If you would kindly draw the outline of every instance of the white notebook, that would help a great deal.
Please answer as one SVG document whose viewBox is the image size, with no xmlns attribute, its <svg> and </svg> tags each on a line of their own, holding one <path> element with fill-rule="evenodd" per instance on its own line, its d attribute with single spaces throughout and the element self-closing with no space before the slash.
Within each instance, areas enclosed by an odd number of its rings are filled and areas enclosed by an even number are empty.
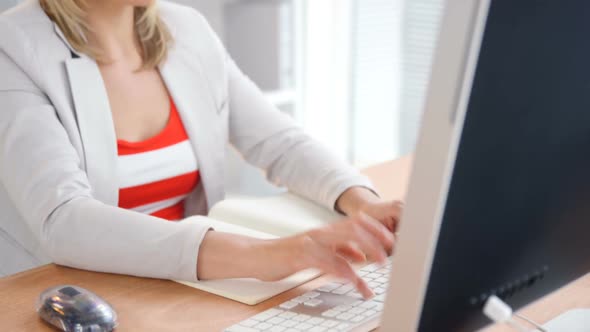
<svg viewBox="0 0 590 332">
<path fill-rule="evenodd" d="M 289 236 L 336 221 L 343 217 L 336 213 L 305 199 L 290 193 L 261 198 L 243 197 L 231 197 L 218 203 L 210 210 L 211 226 L 217 231 L 238 234 L 266 239 Z M 311 269 L 300 272 L 280 281 L 272 282 L 265 282 L 254 279 L 229 279 L 194 282 L 176 281 L 182 284 L 250 305 L 254 305 L 295 287 L 315 278 L 320 275 L 319 271 Z"/>
</svg>

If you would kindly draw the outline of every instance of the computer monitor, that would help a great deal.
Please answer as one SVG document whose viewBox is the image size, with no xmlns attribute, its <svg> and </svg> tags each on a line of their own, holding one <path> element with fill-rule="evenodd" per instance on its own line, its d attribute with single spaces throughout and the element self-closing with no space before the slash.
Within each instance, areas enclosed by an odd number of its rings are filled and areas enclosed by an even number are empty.
<svg viewBox="0 0 590 332">
<path fill-rule="evenodd" d="M 482 313 L 482 305 L 491 294 L 498 295 L 516 309 L 590 272 L 590 39 L 590 0 L 447 0 L 445 9 L 406 206 L 402 221 L 382 323 L 382 330 L 398 332 L 421 331 L 473 331 L 491 322 Z"/>
</svg>

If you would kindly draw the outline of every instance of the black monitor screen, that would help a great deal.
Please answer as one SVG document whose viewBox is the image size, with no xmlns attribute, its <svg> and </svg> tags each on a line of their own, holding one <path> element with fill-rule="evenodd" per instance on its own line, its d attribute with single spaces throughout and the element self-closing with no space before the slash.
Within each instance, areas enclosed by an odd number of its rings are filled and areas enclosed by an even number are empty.
<svg viewBox="0 0 590 332">
<path fill-rule="evenodd" d="M 472 331 L 490 322 L 481 312 L 485 300 L 492 294 L 498 295 L 514 307 L 518 308 L 558 288 L 590 271 L 590 0 L 492 0 L 460 142 L 420 323 L 420 331 Z"/>
</svg>

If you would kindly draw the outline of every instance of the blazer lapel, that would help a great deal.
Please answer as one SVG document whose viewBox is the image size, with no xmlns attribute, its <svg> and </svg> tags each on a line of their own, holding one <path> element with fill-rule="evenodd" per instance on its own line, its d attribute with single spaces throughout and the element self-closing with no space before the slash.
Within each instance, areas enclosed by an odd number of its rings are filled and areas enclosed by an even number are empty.
<svg viewBox="0 0 590 332">
<path fill-rule="evenodd" d="M 66 67 L 69 78 L 76 116 L 84 150 L 84 162 L 87 175 L 93 191 L 94 197 L 107 204 L 114 206 L 118 206 L 118 192 L 116 163 L 117 159 L 116 136 L 108 96 L 97 63 L 84 55 L 78 58 L 73 58 L 66 61 Z"/>
<path fill-rule="evenodd" d="M 160 71 L 176 105 L 196 155 L 207 202 L 208 208 L 224 197 L 223 186 L 224 177 L 223 158 L 225 141 L 221 138 L 217 126 L 218 118 L 216 105 L 207 82 L 203 73 L 203 69 L 194 55 L 172 47 L 165 63 L 161 66 Z"/>
<path fill-rule="evenodd" d="M 177 107 L 197 159 L 208 208 L 224 198 L 224 169 L 223 165 L 225 141 L 216 126 L 217 118 L 217 108 L 200 64 L 193 54 L 173 47 L 169 52 L 167 60 L 158 68 Z M 118 186 L 115 180 L 117 175 L 116 164 L 117 160 L 116 137 L 107 93 L 99 69 L 95 62 L 84 55 L 77 52 L 70 46 L 60 29 L 55 25 L 55 30 L 77 58 L 67 59 L 66 64 L 79 128 L 84 148 L 86 170 L 96 198 L 107 204 L 115 206 L 118 204 Z"/>
<path fill-rule="evenodd" d="M 53 23 L 55 32 L 68 48 L 73 56 L 66 61 L 66 71 L 68 75 L 75 111 L 78 126 L 84 151 L 82 159 L 82 164 L 85 169 L 95 198 L 106 204 L 113 206 L 118 206 L 118 190 L 116 166 L 117 160 L 116 136 L 108 96 L 99 69 L 95 61 L 85 55 L 78 52 L 72 47 L 57 24 Z"/>
</svg>

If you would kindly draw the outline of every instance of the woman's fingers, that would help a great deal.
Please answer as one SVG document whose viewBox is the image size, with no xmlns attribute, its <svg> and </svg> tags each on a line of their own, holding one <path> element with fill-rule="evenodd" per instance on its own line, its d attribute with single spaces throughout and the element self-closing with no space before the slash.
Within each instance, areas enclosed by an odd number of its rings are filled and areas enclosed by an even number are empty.
<svg viewBox="0 0 590 332">
<path fill-rule="evenodd" d="M 350 281 L 365 298 L 369 298 L 374 295 L 365 281 L 356 274 L 350 262 L 361 263 L 367 261 L 367 255 L 370 259 L 381 263 L 385 262 L 394 245 L 395 239 L 394 234 L 389 231 L 385 225 L 369 216 L 361 214 L 361 216 L 328 226 L 310 231 L 306 235 L 309 241 L 304 247 L 307 252 L 305 256 L 311 260 L 305 264 L 321 269 L 325 272 Z"/>
<path fill-rule="evenodd" d="M 402 212 L 404 208 L 404 202 L 399 200 L 397 201 L 384 201 L 367 205 L 362 211 L 358 211 L 358 215 L 364 213 L 374 218 L 384 225 L 388 230 L 392 233 L 396 232 L 400 221 Z"/>
<path fill-rule="evenodd" d="M 348 261 L 331 250 L 321 245 L 315 245 L 308 248 L 309 256 L 314 258 L 313 266 L 322 270 L 325 272 L 346 280 L 352 283 L 363 297 L 367 299 L 371 298 L 374 294 L 366 283 L 355 271 Z M 355 251 L 352 247 L 350 251 Z"/>
<path fill-rule="evenodd" d="M 399 221 L 401 220 L 401 215 L 404 207 L 404 203 L 401 201 L 393 201 L 390 205 L 389 207 L 389 211 L 388 215 L 390 216 L 390 227 L 388 227 L 392 233 L 398 232 L 397 231 L 399 225 Z"/>
<path fill-rule="evenodd" d="M 375 294 L 370 288 L 365 280 L 360 277 L 359 276 L 356 280 L 355 286 L 358 291 L 363 297 L 366 300 L 370 299 L 375 296 Z"/>
<path fill-rule="evenodd" d="M 381 242 L 374 236 L 371 233 L 360 221 L 356 221 L 352 223 L 351 232 L 349 236 L 354 240 L 362 251 L 367 254 L 370 259 L 379 262 L 384 262 L 387 257 L 387 253 L 385 248 Z"/>
<path fill-rule="evenodd" d="M 377 240 L 381 246 L 381 247 L 385 249 L 386 254 L 392 251 L 394 241 L 394 237 L 392 233 L 382 224 L 380 222 L 365 214 L 361 214 L 359 218 L 358 217 L 358 222 L 363 228 L 365 230 L 373 236 L 373 238 Z"/>
<path fill-rule="evenodd" d="M 382 225 L 376 221 L 358 217 L 353 219 L 349 219 L 340 223 L 333 224 L 324 228 L 317 229 L 310 232 L 311 236 L 319 243 L 324 246 L 332 249 L 336 253 L 342 252 L 347 255 L 350 254 L 350 259 L 355 262 L 361 259 L 360 255 L 355 248 L 357 248 L 372 260 L 382 262 L 387 258 L 388 253 L 393 245 L 393 235 Z M 362 257 L 362 261 L 366 260 L 366 257 Z"/>
<path fill-rule="evenodd" d="M 335 270 L 334 274 L 338 277 L 343 278 L 347 280 L 353 284 L 358 291 L 363 297 L 363 298 L 368 299 L 374 296 L 374 294 L 365 281 L 359 276 L 348 262 L 342 258 L 334 255 L 332 263 Z"/>
<path fill-rule="evenodd" d="M 351 241 L 342 246 L 336 249 L 337 254 L 338 254 L 350 261 L 354 263 L 363 263 L 367 261 L 367 257 L 365 253 L 361 250 L 355 242 Z"/>
</svg>

